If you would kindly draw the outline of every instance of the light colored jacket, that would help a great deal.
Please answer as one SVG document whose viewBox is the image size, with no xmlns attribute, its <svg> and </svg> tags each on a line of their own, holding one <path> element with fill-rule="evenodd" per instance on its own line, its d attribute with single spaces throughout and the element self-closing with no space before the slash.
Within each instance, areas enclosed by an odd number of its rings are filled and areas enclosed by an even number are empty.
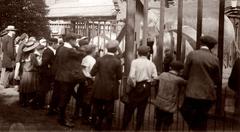
<svg viewBox="0 0 240 132">
<path fill-rule="evenodd" d="M 163 72 L 159 77 L 159 86 L 156 98 L 157 99 L 153 100 L 153 104 L 158 108 L 165 111 L 173 113 L 174 112 L 177 110 L 177 104 L 179 97 L 180 88 L 186 84 L 186 81 L 182 78 L 178 76 L 177 77 L 177 73 L 173 71 L 169 71 L 171 72 Z"/>
</svg>

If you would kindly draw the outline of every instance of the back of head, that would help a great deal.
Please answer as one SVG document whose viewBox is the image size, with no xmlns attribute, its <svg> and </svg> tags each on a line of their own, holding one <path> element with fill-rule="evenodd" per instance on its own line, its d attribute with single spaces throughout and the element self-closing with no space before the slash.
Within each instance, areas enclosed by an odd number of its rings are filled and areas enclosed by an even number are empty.
<svg viewBox="0 0 240 132">
<path fill-rule="evenodd" d="M 110 40 L 106 45 L 106 47 L 109 53 L 110 52 L 115 53 L 117 50 L 118 45 L 119 47 L 119 42 L 116 40 Z"/>
<path fill-rule="evenodd" d="M 58 39 L 56 38 L 49 38 L 48 41 L 49 46 L 51 46 L 58 43 Z"/>
<path fill-rule="evenodd" d="M 139 47 L 138 50 L 138 54 L 141 56 L 148 56 L 148 55 L 150 51 L 150 47 L 146 45 L 143 45 Z"/>
<path fill-rule="evenodd" d="M 171 69 L 177 71 L 179 71 L 183 69 L 184 67 L 183 63 L 179 61 L 174 60 L 174 62 L 173 60 L 170 64 Z"/>
<path fill-rule="evenodd" d="M 73 33 L 68 33 L 70 34 L 66 34 L 66 36 L 64 38 L 66 42 L 69 42 L 71 40 L 76 40 L 77 38 L 77 34 Z"/>
<path fill-rule="evenodd" d="M 206 36 L 201 36 L 200 39 L 201 45 L 206 46 L 211 50 L 213 48 L 215 48 L 213 47 L 217 44 L 217 40 L 211 36 L 205 35 Z"/>
</svg>

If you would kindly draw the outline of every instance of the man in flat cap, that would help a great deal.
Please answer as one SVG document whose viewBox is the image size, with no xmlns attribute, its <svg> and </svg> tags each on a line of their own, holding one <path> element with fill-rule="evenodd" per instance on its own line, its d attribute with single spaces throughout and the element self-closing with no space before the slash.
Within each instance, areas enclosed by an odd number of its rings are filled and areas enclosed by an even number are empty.
<svg viewBox="0 0 240 132">
<path fill-rule="evenodd" d="M 218 43 L 213 37 L 209 36 L 202 36 L 200 39 L 201 45 L 200 50 L 192 51 L 187 57 L 184 70 L 184 78 L 187 80 L 186 95 L 183 105 L 181 109 L 182 114 L 188 125 L 190 129 L 195 130 L 200 130 L 204 131 L 207 127 L 207 116 L 208 112 L 216 99 L 216 89 L 220 82 L 220 76 L 219 61 L 216 55 L 211 53 L 211 49 Z"/>
<path fill-rule="evenodd" d="M 149 46 L 143 45 L 138 48 L 138 53 L 139 57 L 136 59 L 132 61 L 128 80 L 128 84 L 132 87 L 133 87 L 129 92 L 129 103 L 125 103 L 123 122 L 122 130 L 126 130 L 131 119 L 133 114 L 134 114 L 135 109 L 137 109 L 137 119 L 136 130 L 140 130 L 140 129 L 143 124 L 144 120 L 144 116 L 146 108 L 150 94 L 152 82 L 156 79 L 157 79 L 157 72 L 155 64 L 149 60 L 148 60 L 147 56 L 148 57 L 150 53 L 150 48 Z"/>
<path fill-rule="evenodd" d="M 16 30 L 14 26 L 10 25 L 5 29 L 8 33 L 4 36 L 2 38 L 2 49 L 3 53 L 2 68 L 1 79 L 1 83 L 5 88 L 9 87 L 9 79 L 8 79 L 10 74 L 13 70 L 15 62 L 14 63 L 16 54 L 14 46 L 14 39 L 16 32 Z"/>
<path fill-rule="evenodd" d="M 115 40 L 110 40 L 106 46 L 106 47 L 108 51 L 106 55 L 97 59 L 96 63 L 91 71 L 91 76 L 95 76 L 95 79 L 93 93 L 93 122 L 95 126 L 95 129 L 100 130 L 110 130 L 112 126 L 112 122 L 114 107 L 114 101 L 119 98 L 118 97 L 119 85 L 119 80 L 121 80 L 122 76 L 122 68 L 120 59 L 117 58 L 114 54 L 117 50 L 117 48 L 119 44 L 119 42 Z M 104 119 L 106 119 L 106 121 L 105 128 L 101 127 Z"/>
</svg>

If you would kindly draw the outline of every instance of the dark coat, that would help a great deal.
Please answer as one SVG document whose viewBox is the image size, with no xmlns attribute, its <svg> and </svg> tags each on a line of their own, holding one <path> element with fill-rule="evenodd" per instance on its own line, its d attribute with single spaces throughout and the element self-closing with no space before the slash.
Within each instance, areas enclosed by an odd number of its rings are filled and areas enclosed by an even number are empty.
<svg viewBox="0 0 240 132">
<path fill-rule="evenodd" d="M 217 57 L 210 52 L 210 50 L 206 49 L 199 49 L 201 50 L 197 50 L 190 53 L 189 54 L 186 61 L 184 69 L 184 76 L 187 81 L 188 79 L 186 91 L 186 96 L 189 97 L 196 99 L 215 100 L 216 98 L 216 89 L 220 82 L 220 74 L 219 61 Z"/>
<path fill-rule="evenodd" d="M 52 65 L 54 61 L 55 57 L 54 53 L 51 49 L 47 48 L 43 51 L 42 60 L 42 64 L 40 68 L 41 77 L 42 76 L 43 76 L 47 78 L 51 78 L 52 76 L 52 72 L 51 68 L 52 70 Z"/>
<path fill-rule="evenodd" d="M 9 36 L 10 35 L 5 35 L 2 39 L 2 48 L 3 54 L 2 67 L 5 68 L 13 68 L 14 66 L 15 55 L 16 53 L 15 54 L 14 42 L 14 38 Z"/>
<path fill-rule="evenodd" d="M 93 91 L 93 97 L 94 99 L 109 100 L 114 100 L 118 98 L 119 97 L 118 93 L 119 89 L 119 80 L 121 79 L 122 75 L 122 69 L 121 62 L 116 56 L 108 55 L 104 55 L 104 56 L 97 59 L 96 63 L 91 71 L 91 75 L 94 76 L 96 76 L 95 79 Z"/>
<path fill-rule="evenodd" d="M 56 53 L 56 57 L 54 63 L 55 80 L 63 82 L 71 83 L 75 82 L 75 80 L 73 76 L 73 72 L 76 70 L 80 71 L 82 69 L 78 69 L 81 68 L 81 61 L 79 61 L 83 58 L 84 54 L 84 53 L 78 51 L 74 48 L 68 48 L 64 46 L 60 46 Z"/>
<path fill-rule="evenodd" d="M 233 66 L 231 74 L 228 81 L 228 86 L 233 90 L 238 93 L 239 96 L 240 94 L 240 58 L 238 58 L 235 62 Z"/>
</svg>

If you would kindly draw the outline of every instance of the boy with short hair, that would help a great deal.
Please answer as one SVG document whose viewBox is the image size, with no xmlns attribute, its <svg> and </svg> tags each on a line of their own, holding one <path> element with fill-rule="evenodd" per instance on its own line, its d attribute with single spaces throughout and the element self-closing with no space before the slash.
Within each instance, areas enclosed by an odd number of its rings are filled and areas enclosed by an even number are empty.
<svg viewBox="0 0 240 132">
<path fill-rule="evenodd" d="M 173 122 L 173 115 L 174 113 L 177 109 L 178 96 L 180 91 L 180 88 L 186 84 L 186 81 L 178 75 L 183 68 L 183 64 L 181 62 L 177 61 L 173 61 L 170 65 L 170 71 L 168 72 L 164 72 L 158 77 L 159 81 L 159 86 L 158 91 L 156 97 L 153 101 L 153 103 L 156 107 L 155 112 L 157 121 L 156 124 L 156 130 L 164 130 L 164 131 L 168 130 L 170 126 Z"/>
</svg>

